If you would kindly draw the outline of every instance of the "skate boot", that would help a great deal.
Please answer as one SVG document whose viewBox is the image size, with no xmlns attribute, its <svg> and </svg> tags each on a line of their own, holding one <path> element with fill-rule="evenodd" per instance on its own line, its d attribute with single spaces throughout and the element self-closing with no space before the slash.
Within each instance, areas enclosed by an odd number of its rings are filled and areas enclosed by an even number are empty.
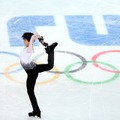
<svg viewBox="0 0 120 120">
<path fill-rule="evenodd" d="M 50 54 L 49 53 L 54 51 L 55 47 L 59 44 L 56 42 L 52 43 L 49 47 L 48 45 L 46 49 L 45 47 L 46 53 Z"/>
<path fill-rule="evenodd" d="M 28 113 L 28 115 L 29 117 L 33 117 L 37 116 L 37 117 L 41 118 L 41 111 L 35 111 Z"/>
<path fill-rule="evenodd" d="M 41 36 L 38 38 L 39 42 L 40 42 L 44 40 L 43 36 Z"/>
<path fill-rule="evenodd" d="M 48 43 L 44 42 L 44 40 L 43 36 L 40 36 L 40 38 L 38 38 L 39 42 L 43 44 L 43 46 L 47 47 L 48 45 Z"/>
</svg>

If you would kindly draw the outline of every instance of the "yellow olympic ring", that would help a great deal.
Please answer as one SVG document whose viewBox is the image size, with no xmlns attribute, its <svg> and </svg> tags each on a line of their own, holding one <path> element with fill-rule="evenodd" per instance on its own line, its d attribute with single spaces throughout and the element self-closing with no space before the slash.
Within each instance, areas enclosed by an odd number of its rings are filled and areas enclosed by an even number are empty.
<svg viewBox="0 0 120 120">
<path fill-rule="evenodd" d="M 10 74 L 10 70 L 14 67 L 20 64 L 21 63 L 15 63 L 13 64 L 12 64 L 9 66 L 5 68 L 5 72 L 4 73 L 5 77 L 6 77 L 10 80 L 15 81 L 13 82 L 23 83 L 25 83 L 14 79 Z M 50 79 L 45 81 L 39 82 L 37 82 L 37 85 L 41 85 L 48 84 L 56 80 L 58 79 L 56 78 L 58 78 L 60 74 L 56 73 L 58 74 L 56 74 Z M 53 69 L 54 71 L 58 71 L 58 70 L 55 66 Z"/>
</svg>

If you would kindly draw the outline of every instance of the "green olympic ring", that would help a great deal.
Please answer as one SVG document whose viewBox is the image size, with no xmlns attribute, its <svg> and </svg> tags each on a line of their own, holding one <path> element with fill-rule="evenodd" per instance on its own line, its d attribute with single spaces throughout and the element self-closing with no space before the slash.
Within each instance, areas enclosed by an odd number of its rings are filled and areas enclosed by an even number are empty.
<svg viewBox="0 0 120 120">
<path fill-rule="evenodd" d="M 70 75 L 69 71 L 72 66 L 73 68 L 73 66 L 78 64 L 82 64 L 82 62 L 76 62 L 72 64 L 71 64 L 66 67 L 64 73 L 65 71 L 65 74 L 69 79 L 79 83 L 90 84 L 98 84 L 107 83 L 112 81 L 116 79 L 119 75 L 117 72 L 109 79 L 103 81 L 95 82 L 89 82 L 85 81 L 72 77 L 72 75 Z M 113 69 L 114 70 L 118 71 L 118 69 L 112 65 L 110 64 L 98 61 L 93 62 L 95 61 L 87 61 L 87 63 L 96 63 L 94 62 L 105 65 Z"/>
</svg>

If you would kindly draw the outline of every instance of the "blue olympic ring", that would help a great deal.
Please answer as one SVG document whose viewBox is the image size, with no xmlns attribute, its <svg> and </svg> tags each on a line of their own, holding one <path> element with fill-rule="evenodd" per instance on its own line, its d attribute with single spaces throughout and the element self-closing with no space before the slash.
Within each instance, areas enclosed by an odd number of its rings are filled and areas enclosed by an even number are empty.
<svg viewBox="0 0 120 120">
<path fill-rule="evenodd" d="M 0 54 L 5 54 L 12 55 L 19 58 L 20 56 L 15 53 L 3 51 L 0 51 Z M 21 66 L 20 68 L 19 68 L 16 70 L 11 71 L 10 73 L 12 73 L 20 71 L 22 68 Z M 0 74 L 4 74 L 4 72 L 0 72 Z"/>
</svg>

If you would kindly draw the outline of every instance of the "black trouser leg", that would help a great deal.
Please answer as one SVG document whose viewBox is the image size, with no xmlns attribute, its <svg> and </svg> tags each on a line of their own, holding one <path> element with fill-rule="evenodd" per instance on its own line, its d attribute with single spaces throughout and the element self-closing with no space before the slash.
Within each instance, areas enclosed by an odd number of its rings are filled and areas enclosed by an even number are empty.
<svg viewBox="0 0 120 120">
<path fill-rule="evenodd" d="M 32 105 L 33 111 L 39 111 L 39 109 L 37 101 L 35 96 L 34 89 L 36 81 L 38 74 L 34 69 L 32 70 L 26 70 L 26 71 L 28 75 L 26 84 L 27 90 L 28 95 Z"/>
<path fill-rule="evenodd" d="M 47 71 L 53 68 L 54 64 L 54 52 L 52 52 L 48 54 L 48 64 L 40 64 L 36 65 L 36 68 L 38 72 L 39 72 Z"/>
<path fill-rule="evenodd" d="M 38 72 L 41 72 L 49 70 L 53 68 L 54 64 L 54 52 L 52 52 L 48 54 L 48 64 L 44 64 L 36 65 L 37 66 L 33 69 L 27 70 L 25 70 L 27 74 L 28 75 L 26 84 L 27 90 L 28 95 L 32 105 L 33 109 L 33 111 L 39 111 L 40 110 L 38 106 L 34 91 L 34 89 L 37 77 L 38 77 Z"/>
<path fill-rule="evenodd" d="M 48 54 L 48 64 L 52 66 L 53 68 L 54 64 L 54 52 L 52 52 Z"/>
</svg>

